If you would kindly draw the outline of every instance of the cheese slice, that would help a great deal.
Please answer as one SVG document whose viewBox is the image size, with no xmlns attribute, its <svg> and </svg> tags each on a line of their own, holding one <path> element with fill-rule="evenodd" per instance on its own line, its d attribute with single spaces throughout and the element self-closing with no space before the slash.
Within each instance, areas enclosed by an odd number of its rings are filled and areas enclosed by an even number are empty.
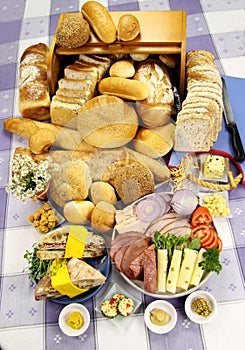
<svg viewBox="0 0 245 350">
<path fill-rule="evenodd" d="M 166 290 L 166 286 L 167 268 L 168 262 L 167 249 L 158 249 L 157 252 L 157 282 L 158 292 L 165 292 Z"/>
<path fill-rule="evenodd" d="M 169 270 L 167 277 L 166 288 L 166 290 L 172 293 L 176 293 L 177 280 L 178 280 L 179 275 L 180 267 L 182 256 L 182 251 L 180 250 L 175 249 L 173 252 L 173 254 Z"/>
<path fill-rule="evenodd" d="M 194 269 L 198 254 L 198 251 L 192 249 L 186 248 L 184 250 L 184 257 L 182 262 L 178 279 L 177 283 L 177 287 L 186 290 L 188 289 L 191 277 Z"/>
<path fill-rule="evenodd" d="M 198 286 L 200 282 L 203 275 L 204 271 L 199 265 L 200 262 L 204 260 L 203 255 L 203 254 L 206 250 L 203 248 L 201 248 L 198 254 L 194 269 L 190 280 L 190 284 L 196 286 Z"/>
</svg>

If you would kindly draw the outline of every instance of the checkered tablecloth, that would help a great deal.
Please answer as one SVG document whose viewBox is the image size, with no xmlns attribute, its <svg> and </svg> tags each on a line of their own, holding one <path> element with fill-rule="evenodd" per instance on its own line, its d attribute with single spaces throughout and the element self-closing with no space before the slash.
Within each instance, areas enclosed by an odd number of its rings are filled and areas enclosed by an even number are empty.
<svg viewBox="0 0 245 350">
<path fill-rule="evenodd" d="M 40 206 L 41 202 L 22 204 L 6 194 L 5 187 L 9 180 L 9 162 L 12 156 L 12 151 L 18 146 L 27 146 L 27 139 L 7 133 L 3 128 L 3 122 L 5 118 L 21 116 L 18 109 L 18 63 L 23 50 L 30 45 L 42 42 L 50 45 L 60 12 L 78 12 L 85 1 L 73 0 L 0 0 L 0 162 L 0 349 L 5 350 L 23 349 L 28 350 L 98 349 L 103 350 L 147 349 L 190 350 L 244 350 L 245 300 L 244 282 L 245 264 L 245 188 L 241 187 L 231 192 L 230 203 L 232 218 L 224 220 L 218 225 L 219 233 L 223 241 L 224 248 L 221 254 L 223 269 L 219 276 L 213 275 L 201 288 L 210 291 L 218 300 L 218 313 L 216 319 L 208 325 L 198 326 L 189 320 L 184 311 L 184 297 L 170 300 L 177 309 L 178 315 L 177 324 L 173 331 L 166 335 L 158 335 L 151 332 L 145 326 L 143 316 L 144 309 L 152 299 L 131 288 L 112 267 L 110 279 L 125 288 L 142 302 L 137 312 L 123 323 L 112 323 L 95 311 L 99 295 L 84 303 L 91 315 L 91 323 L 86 333 L 80 337 L 71 338 L 64 335 L 59 328 L 57 321 L 63 305 L 47 301 L 35 301 L 28 276 L 23 270 L 26 265 L 23 255 L 40 236 L 27 221 L 27 216 Z M 106 0 L 101 2 L 112 11 L 151 10 L 187 10 L 187 51 L 191 49 L 204 49 L 212 52 L 221 74 L 245 78 L 245 23 L 244 0 L 192 0 L 184 1 L 174 0 L 150 1 Z"/>
</svg>

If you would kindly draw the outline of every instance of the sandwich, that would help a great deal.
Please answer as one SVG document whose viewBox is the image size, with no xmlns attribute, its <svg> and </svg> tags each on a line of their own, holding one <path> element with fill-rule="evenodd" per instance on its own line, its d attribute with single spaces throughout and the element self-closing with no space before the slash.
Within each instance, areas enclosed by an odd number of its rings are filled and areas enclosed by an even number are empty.
<svg viewBox="0 0 245 350">
<path fill-rule="evenodd" d="M 63 258 L 65 257 L 66 244 L 70 230 L 70 226 L 65 226 L 55 230 L 48 233 L 41 237 L 39 241 L 39 245 L 36 253 L 37 257 L 42 260 L 49 260 Z M 102 256 L 106 254 L 105 242 L 104 238 L 91 232 L 88 232 L 85 245 L 83 255 L 79 258 L 92 258 Z"/>
<path fill-rule="evenodd" d="M 71 258 L 67 263 L 67 267 L 71 282 L 79 288 L 84 289 L 90 289 L 101 285 L 105 283 L 106 277 L 99 271 L 94 268 L 84 261 L 76 258 Z M 47 298 L 54 298 L 62 296 L 52 285 L 51 276 L 48 274 L 39 280 L 35 288 L 34 294 L 37 301 L 46 299 Z"/>
</svg>

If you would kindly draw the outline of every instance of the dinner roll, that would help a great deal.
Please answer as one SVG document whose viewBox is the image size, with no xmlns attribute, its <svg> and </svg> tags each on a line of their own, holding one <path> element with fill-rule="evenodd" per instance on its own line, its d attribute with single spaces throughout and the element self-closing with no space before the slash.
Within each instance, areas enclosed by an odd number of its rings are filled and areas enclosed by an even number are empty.
<svg viewBox="0 0 245 350">
<path fill-rule="evenodd" d="M 117 199 L 115 191 L 113 187 L 109 183 L 101 181 L 96 181 L 98 182 L 93 182 L 90 188 L 90 196 L 93 203 L 96 204 L 99 202 L 104 201 L 113 204 L 113 205 L 117 203 Z"/>
<path fill-rule="evenodd" d="M 133 15 L 128 13 L 123 15 L 119 18 L 117 29 L 118 34 L 118 38 L 123 41 L 128 41 L 132 40 L 136 38 L 140 32 L 140 25 L 138 19 Z"/>
<path fill-rule="evenodd" d="M 111 204 L 107 202 L 104 201 L 98 202 L 92 212 L 91 219 L 92 228 L 99 232 L 103 233 L 107 233 L 108 232 L 114 227 L 115 221 L 115 215 L 116 211 L 115 207 Z"/>
<path fill-rule="evenodd" d="M 169 123 L 164 125 L 164 126 L 153 129 L 150 129 L 143 127 L 139 130 L 134 140 L 134 148 L 139 152 L 153 158 L 157 158 L 166 155 L 172 148 L 174 144 L 174 139 L 175 127 L 174 123 L 170 122 Z"/>
<path fill-rule="evenodd" d="M 131 61 L 127 60 L 119 60 L 112 64 L 109 71 L 109 75 L 113 77 L 129 78 L 133 77 L 135 73 L 135 69 L 133 64 Z"/>
<path fill-rule="evenodd" d="M 73 224 L 85 224 L 89 222 L 91 217 L 92 212 L 95 206 L 91 201 L 87 200 L 84 200 L 80 201 L 71 201 L 66 203 L 63 210 L 64 214 L 66 220 Z"/>
<path fill-rule="evenodd" d="M 108 148 L 120 147 L 133 139 L 138 129 L 138 117 L 133 107 L 122 100 L 122 99 L 115 96 L 99 95 L 86 102 L 81 108 L 78 113 L 77 124 L 77 128 L 83 139 L 89 144 L 97 147 Z"/>
</svg>

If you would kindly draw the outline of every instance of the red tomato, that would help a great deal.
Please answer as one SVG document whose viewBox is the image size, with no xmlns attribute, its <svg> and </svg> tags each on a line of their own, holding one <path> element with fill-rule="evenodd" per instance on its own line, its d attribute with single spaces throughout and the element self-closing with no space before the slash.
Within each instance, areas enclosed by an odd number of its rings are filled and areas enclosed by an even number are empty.
<svg viewBox="0 0 245 350">
<path fill-rule="evenodd" d="M 201 244 L 203 248 L 208 249 L 217 248 L 218 246 L 218 236 L 217 232 L 213 229 L 211 227 L 211 229 L 213 232 L 213 240 L 211 242 L 207 242 L 203 244 Z"/>
<path fill-rule="evenodd" d="M 206 225 L 211 225 L 213 220 L 212 221 L 212 217 L 208 209 L 209 208 L 207 208 L 203 206 L 200 206 L 196 208 L 192 215 L 192 219 L 191 222 L 192 226 L 196 227 L 196 226 L 205 224 Z"/>
<path fill-rule="evenodd" d="M 219 254 L 222 250 L 223 246 L 222 239 L 221 241 L 220 237 L 218 237 L 218 248 Z"/>
<path fill-rule="evenodd" d="M 207 225 L 200 225 L 198 226 L 193 228 L 191 232 L 194 236 L 195 238 L 199 237 L 200 239 L 201 246 L 203 246 L 203 243 L 210 244 L 213 240 L 213 232 L 212 228 Z"/>
</svg>

